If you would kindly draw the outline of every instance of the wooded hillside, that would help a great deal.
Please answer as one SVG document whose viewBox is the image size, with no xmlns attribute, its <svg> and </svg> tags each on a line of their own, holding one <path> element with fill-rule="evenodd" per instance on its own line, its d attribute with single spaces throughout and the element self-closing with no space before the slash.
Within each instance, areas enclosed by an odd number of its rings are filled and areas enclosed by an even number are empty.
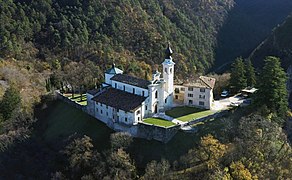
<svg viewBox="0 0 292 180">
<path fill-rule="evenodd" d="M 273 30 L 272 34 L 256 48 L 253 52 L 250 57 L 254 63 L 256 67 L 261 67 L 263 64 L 263 60 L 265 56 L 275 56 L 280 57 L 282 65 L 286 70 L 290 64 L 291 66 L 292 64 L 292 16 L 289 16 L 284 23 L 279 26 Z"/>
<path fill-rule="evenodd" d="M 176 65 L 180 74 L 191 72 L 208 70 L 214 62 L 214 49 L 216 41 L 216 35 L 223 22 L 228 10 L 233 6 L 233 0 L 216 0 L 212 1 L 198 0 L 194 1 L 164 0 L 157 1 L 153 0 L 117 0 L 107 1 L 87 0 L 83 1 L 77 0 L 38 0 L 31 0 L 21 1 L 16 0 L 12 1 L 1 1 L 0 12 L 1 23 L 0 28 L 0 48 L 2 57 L 11 56 L 20 59 L 38 58 L 48 61 L 54 56 L 65 57 L 75 61 L 89 59 L 103 66 L 110 64 L 114 60 L 123 66 L 127 72 L 131 72 L 135 74 L 142 74 L 140 68 L 150 71 L 148 66 L 141 65 L 142 60 L 152 67 L 156 64 L 160 64 L 164 57 L 164 49 L 169 40 L 172 44 L 176 54 L 175 61 L 180 62 Z"/>
</svg>

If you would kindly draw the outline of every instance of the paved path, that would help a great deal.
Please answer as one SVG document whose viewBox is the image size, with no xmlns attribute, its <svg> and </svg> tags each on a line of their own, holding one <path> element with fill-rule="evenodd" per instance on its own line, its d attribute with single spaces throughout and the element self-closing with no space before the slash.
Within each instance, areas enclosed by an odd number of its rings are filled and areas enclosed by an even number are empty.
<svg viewBox="0 0 292 180">
<path fill-rule="evenodd" d="M 187 122 L 181 121 L 172 117 L 169 116 L 165 114 L 165 112 L 161 113 L 158 113 L 153 116 L 154 117 L 161 118 L 172 122 L 176 124 L 183 125 L 189 123 Z"/>
</svg>

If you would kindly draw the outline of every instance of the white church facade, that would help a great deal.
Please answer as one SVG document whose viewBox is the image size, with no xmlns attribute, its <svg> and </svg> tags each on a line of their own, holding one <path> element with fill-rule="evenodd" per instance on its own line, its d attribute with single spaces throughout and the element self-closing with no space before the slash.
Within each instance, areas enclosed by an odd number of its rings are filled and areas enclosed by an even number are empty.
<svg viewBox="0 0 292 180">
<path fill-rule="evenodd" d="M 166 51 L 165 59 L 162 65 L 163 70 L 162 77 L 160 72 L 156 71 L 152 74 L 152 80 L 150 81 L 130 76 L 125 74 L 113 64 L 111 68 L 105 72 L 105 80 L 100 89 L 96 90 L 87 91 L 87 112 L 91 115 L 107 124 L 112 124 L 117 123 L 131 126 L 136 125 L 144 119 L 148 117 L 152 117 L 155 113 L 163 112 L 177 105 L 197 106 L 202 108 L 211 109 L 213 98 L 213 89 L 215 82 L 214 78 L 205 79 L 208 77 L 200 77 L 202 80 L 193 84 L 188 84 L 174 85 L 174 68 L 175 64 L 173 61 L 171 55 L 173 53 L 169 45 Z M 211 80 L 212 84 L 210 81 L 204 82 L 204 80 Z"/>
</svg>

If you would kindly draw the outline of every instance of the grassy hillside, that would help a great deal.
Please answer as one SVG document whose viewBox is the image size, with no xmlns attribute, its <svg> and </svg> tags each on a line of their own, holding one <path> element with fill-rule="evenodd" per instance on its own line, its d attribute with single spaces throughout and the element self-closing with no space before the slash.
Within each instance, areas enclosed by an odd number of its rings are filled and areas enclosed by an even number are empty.
<svg viewBox="0 0 292 180">
<path fill-rule="evenodd" d="M 245 58 L 249 56 L 252 51 L 266 38 L 268 37 L 271 32 L 273 28 L 282 23 L 285 19 L 292 11 L 292 1 L 290 0 L 235 0 L 236 3 L 225 22 L 218 35 L 218 46 L 216 49 L 216 60 L 214 68 L 217 71 L 223 71 L 228 68 L 229 64 L 237 57 L 241 56 Z"/>
<path fill-rule="evenodd" d="M 108 149 L 110 144 L 109 140 L 110 134 L 114 132 L 104 124 L 94 118 L 79 110 L 70 106 L 62 101 L 55 101 L 44 110 L 38 111 L 37 115 L 38 121 L 36 127 L 36 131 L 34 135 L 46 142 L 50 144 L 52 148 L 59 148 L 59 145 L 69 136 L 76 133 L 78 136 L 86 135 L 93 139 L 95 146 L 100 151 Z M 172 140 L 166 144 L 153 140 L 150 141 L 145 139 L 135 138 L 129 150 L 132 157 L 134 158 L 136 163 L 139 167 L 144 168 L 149 161 L 156 160 L 160 161 L 162 157 L 172 162 L 176 160 L 197 144 L 201 137 L 209 133 L 220 135 L 223 126 L 221 120 L 215 120 L 213 119 L 209 122 L 198 124 L 198 133 L 193 133 L 178 132 Z"/>
<path fill-rule="evenodd" d="M 62 57 L 64 63 L 69 60 L 78 60 L 90 59 L 105 69 L 105 65 L 111 64 L 114 59 L 117 64 L 123 64 L 126 71 L 141 76 L 140 68 L 148 68 L 142 61 L 153 67 L 156 64 L 160 64 L 164 57 L 164 50 L 168 40 L 173 44 L 173 48 L 176 53 L 174 58 L 177 63 L 178 74 L 184 74 L 207 70 L 212 66 L 214 59 L 214 47 L 216 43 L 216 35 L 223 22 L 228 11 L 233 5 L 233 0 L 215 0 L 211 1 L 199 0 L 158 0 L 115 0 L 109 1 L 89 0 L 79 1 L 63 0 L 59 1 L 55 0 L 29 0 L 0 1 L 0 16 L 1 20 L 0 31 L 0 53 L 2 57 L 12 56 L 19 59 L 38 58 L 49 62 L 57 57 Z"/>
<path fill-rule="evenodd" d="M 292 60 L 291 62 L 292 56 L 292 16 L 289 16 L 285 21 L 285 22 L 273 30 L 272 34 L 255 49 L 250 56 L 256 67 L 262 67 L 264 58 L 267 56 L 276 56 L 280 58 L 282 62 L 282 66 L 287 70 L 288 66 L 292 64 Z"/>
</svg>

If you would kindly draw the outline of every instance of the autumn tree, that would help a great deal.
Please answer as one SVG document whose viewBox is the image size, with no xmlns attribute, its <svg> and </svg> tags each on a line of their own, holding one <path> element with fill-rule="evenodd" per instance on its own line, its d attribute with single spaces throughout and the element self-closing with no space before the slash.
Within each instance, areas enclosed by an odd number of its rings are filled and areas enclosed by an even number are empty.
<svg viewBox="0 0 292 180">
<path fill-rule="evenodd" d="M 109 156 L 107 160 L 108 170 L 108 178 L 111 179 L 132 179 L 136 177 L 136 168 L 132 160 L 128 154 L 122 149 L 118 149 L 117 151 L 112 152 Z"/>
<path fill-rule="evenodd" d="M 112 150 L 116 150 L 121 148 L 124 149 L 128 147 L 133 142 L 133 138 L 132 137 L 129 133 L 123 132 L 118 132 L 116 133 L 112 133 L 110 137 Z"/>
<path fill-rule="evenodd" d="M 163 159 L 161 162 L 153 161 L 147 164 L 145 171 L 145 173 L 141 179 L 144 180 L 160 180 L 166 179 L 166 178 L 170 171 L 170 166 L 169 162 Z"/>
<path fill-rule="evenodd" d="M 221 159 L 227 152 L 227 145 L 221 143 L 215 138 L 211 135 L 209 133 L 209 135 L 202 137 L 198 146 L 198 147 L 191 149 L 186 155 L 181 158 L 181 164 L 185 164 L 182 170 L 175 172 L 176 175 L 183 176 L 189 174 L 193 174 L 203 173 L 204 175 L 204 172 L 213 171 L 219 168 Z"/>
<path fill-rule="evenodd" d="M 94 167 L 99 167 L 100 158 L 100 154 L 93 150 L 93 146 L 92 141 L 88 136 L 84 136 L 84 137 L 75 139 L 65 148 L 64 153 L 66 156 L 68 160 L 68 170 L 69 170 L 68 174 L 73 178 L 81 177 L 92 172 Z"/>
<path fill-rule="evenodd" d="M 239 180 L 251 180 L 253 179 L 251 174 L 249 170 L 246 168 L 242 162 L 238 161 L 239 162 L 232 162 L 231 166 L 230 164 L 231 174 L 232 178 Z"/>
<path fill-rule="evenodd" d="M 251 116 L 241 118 L 239 121 L 239 125 L 237 129 L 237 134 L 233 143 L 234 148 L 232 152 L 229 156 L 226 156 L 228 160 L 237 164 L 232 165 L 231 175 L 234 176 L 242 175 L 244 174 L 249 177 L 246 167 L 250 172 L 251 174 L 259 179 L 265 179 L 269 178 L 274 179 L 286 179 L 287 177 L 291 177 L 292 174 L 290 170 L 292 166 L 292 158 L 286 158 L 292 156 L 292 150 L 288 143 L 286 135 L 276 122 L 271 121 L 266 118 L 256 114 L 249 115 Z M 236 163 L 239 161 L 243 164 Z M 245 167 L 241 166 L 244 165 Z"/>
</svg>

